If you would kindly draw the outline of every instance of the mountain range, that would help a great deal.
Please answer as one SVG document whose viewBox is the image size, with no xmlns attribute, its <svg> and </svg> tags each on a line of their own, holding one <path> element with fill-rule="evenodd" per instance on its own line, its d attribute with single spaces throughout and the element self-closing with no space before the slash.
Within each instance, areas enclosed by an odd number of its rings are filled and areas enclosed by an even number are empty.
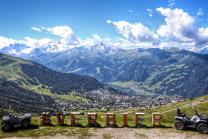
<svg viewBox="0 0 208 139">
<path fill-rule="evenodd" d="M 48 47 L 42 48 L 36 48 L 27 54 L 22 54 L 18 46 L 14 46 L 6 48 L 0 50 L 3 53 L 28 59 L 42 64 L 56 71 L 64 73 L 72 73 L 94 77 L 102 83 L 110 85 L 119 90 L 119 89 L 132 94 L 147 95 L 153 94 L 166 95 L 179 95 L 188 98 L 204 95 L 208 92 L 208 54 L 200 54 L 173 48 L 162 49 L 156 48 L 142 49 L 144 48 L 132 49 L 123 49 L 107 45 L 101 42 L 91 46 L 82 46 L 60 52 L 50 52 Z M 25 45 L 22 49 L 28 48 Z"/>
</svg>

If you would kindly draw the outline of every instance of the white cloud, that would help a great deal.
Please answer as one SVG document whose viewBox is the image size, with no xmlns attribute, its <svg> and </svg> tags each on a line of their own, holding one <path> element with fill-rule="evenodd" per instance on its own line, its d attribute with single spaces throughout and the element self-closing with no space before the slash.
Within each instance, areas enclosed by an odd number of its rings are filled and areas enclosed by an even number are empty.
<svg viewBox="0 0 208 139">
<path fill-rule="evenodd" d="M 82 41 L 83 45 L 90 46 L 96 43 L 97 41 L 97 39 L 92 35 L 93 36 Z M 98 37 L 98 36 L 97 35 L 97 37 Z M 100 39 L 100 36 L 99 37 Z"/>
<path fill-rule="evenodd" d="M 45 28 L 45 30 L 49 32 L 62 38 L 60 41 L 62 44 L 63 45 L 71 47 L 77 46 L 81 44 L 81 39 L 75 35 L 75 34 L 72 29 L 68 26 L 54 26 L 56 27 L 49 28 Z"/>
<path fill-rule="evenodd" d="M 165 15 L 165 24 L 160 26 L 160 27 L 157 31 L 157 32 L 160 36 L 165 38 L 170 41 L 174 41 L 179 42 L 182 44 L 185 43 L 190 44 L 195 44 L 195 47 L 204 47 L 204 45 L 207 45 L 208 41 L 208 28 L 197 28 L 195 24 L 196 20 L 195 22 L 196 19 L 181 9 L 173 9 L 173 10 L 169 8 L 157 8 L 156 10 L 162 14 L 164 17 Z"/>
<path fill-rule="evenodd" d="M 97 44 L 101 42 L 105 43 L 107 45 L 111 46 L 115 46 L 119 43 L 115 40 L 113 40 L 108 38 L 102 37 L 97 34 L 93 34 L 92 36 L 83 40 L 82 41 L 82 45 L 87 46 L 91 46 Z"/>
<path fill-rule="evenodd" d="M 149 16 L 152 17 L 153 15 L 153 10 L 149 8 L 145 10 L 147 11 Z"/>
<path fill-rule="evenodd" d="M 48 38 L 38 39 L 34 39 L 30 37 L 24 37 L 26 38 L 22 41 L 24 44 L 33 48 L 45 47 L 50 45 L 50 44 L 54 42 L 53 40 Z"/>
<path fill-rule="evenodd" d="M 10 38 L 7 38 L 3 36 L 0 36 L 0 49 L 5 48 L 3 47 L 7 47 L 11 45 L 15 44 L 16 41 Z"/>
<path fill-rule="evenodd" d="M 82 40 L 78 37 L 75 34 L 72 29 L 68 26 L 56 26 L 54 27 L 31 27 L 32 30 L 40 32 L 47 32 L 60 37 L 60 40 L 54 40 L 49 38 L 35 39 L 30 37 L 26 37 L 22 40 L 15 40 L 0 36 L 0 49 L 4 47 L 8 47 L 13 44 L 19 44 L 29 46 L 26 48 L 24 48 L 20 50 L 22 52 L 16 52 L 16 50 L 14 49 L 10 50 L 13 52 L 10 52 L 18 55 L 22 53 L 26 54 L 30 54 L 29 53 L 36 48 L 46 51 L 54 52 L 63 51 L 79 46 L 82 44 Z M 98 39 L 98 36 L 94 36 L 94 37 Z"/>
<path fill-rule="evenodd" d="M 203 10 L 200 8 L 199 8 L 197 12 L 197 16 L 203 16 L 204 14 Z"/>
<path fill-rule="evenodd" d="M 111 20 L 107 20 L 106 23 L 111 24 L 113 22 Z"/>
<path fill-rule="evenodd" d="M 0 36 L 0 49 L 4 47 L 8 47 L 11 45 L 22 45 L 22 49 L 18 49 L 18 52 L 17 50 L 12 48 L 10 51 L 8 48 L 9 53 L 11 53 L 15 55 L 28 54 L 32 52 L 33 50 L 37 48 L 43 50 L 41 51 L 54 52 L 58 52 L 67 50 L 81 45 L 81 39 L 79 39 L 69 27 L 63 26 L 57 26 L 53 28 L 39 27 L 41 28 L 37 28 L 41 30 L 41 32 L 48 32 L 61 37 L 61 39 L 59 40 L 54 40 L 49 38 L 35 39 L 30 37 L 26 37 L 22 40 L 15 40 L 3 37 L 4 36 Z M 26 47 L 24 49 L 24 46 L 28 46 Z"/>
<path fill-rule="evenodd" d="M 165 37 L 171 40 L 186 42 L 193 41 L 195 28 L 194 29 L 194 25 L 195 19 L 187 13 L 185 12 L 181 9 L 177 9 L 177 8 L 173 10 L 169 8 L 157 8 L 156 10 L 164 16 L 165 16 L 165 24 L 160 26 L 157 32 L 161 37 Z"/>
<path fill-rule="evenodd" d="M 158 29 L 156 29 L 156 31 L 150 29 L 144 25 L 140 23 L 130 23 L 126 21 L 115 21 L 107 20 L 106 22 L 115 26 L 118 33 L 122 35 L 122 37 L 121 41 L 116 41 L 118 42 L 125 47 L 147 47 L 145 48 L 153 47 L 157 47 L 161 48 L 168 47 L 177 47 L 183 49 L 190 50 L 194 50 L 203 48 L 208 46 L 208 27 L 201 28 L 197 28 L 196 23 L 196 19 L 192 16 L 183 10 L 177 8 L 173 9 L 169 8 L 164 8 L 160 7 L 155 10 L 165 17 L 164 20 L 164 24 L 160 25 Z M 146 9 L 148 13 L 152 13 L 153 11 L 154 10 L 148 9 Z"/>
<path fill-rule="evenodd" d="M 40 28 L 35 27 L 31 27 L 32 30 L 38 32 L 42 32 L 42 29 Z"/>
<path fill-rule="evenodd" d="M 130 10 L 129 8 L 128 13 L 133 13 L 134 12 L 131 8 Z"/>
<path fill-rule="evenodd" d="M 72 29 L 68 26 L 57 26 L 50 28 L 46 28 L 47 31 L 53 34 L 61 37 L 62 38 L 68 38 L 73 35 L 74 35 L 74 33 Z"/>
<path fill-rule="evenodd" d="M 176 4 L 175 0 L 168 0 L 168 6 L 172 8 L 172 6 L 173 8 Z"/>
<path fill-rule="evenodd" d="M 20 55 L 25 54 L 29 54 L 35 49 L 33 48 L 29 47 L 31 48 L 26 48 L 22 50 L 19 52 L 13 52 L 17 54 L 15 55 L 19 54 Z"/>
<path fill-rule="evenodd" d="M 157 34 L 156 34 L 147 27 L 140 23 L 130 23 L 126 21 L 110 21 L 112 22 L 108 22 L 116 27 L 118 33 L 119 33 L 125 38 L 130 41 L 134 43 L 148 42 L 152 43 L 156 41 L 158 41 L 158 37 Z"/>
<path fill-rule="evenodd" d="M 197 36 L 196 41 L 196 45 L 198 45 L 202 47 L 206 46 L 207 44 L 208 46 L 208 27 L 204 28 L 200 28 L 199 27 Z"/>
<path fill-rule="evenodd" d="M 59 40 L 60 45 L 59 43 L 60 48 L 62 46 L 65 48 L 72 48 L 80 45 L 81 43 L 81 39 L 78 37 L 76 35 L 72 29 L 70 28 L 72 27 L 66 26 L 56 26 L 52 27 L 39 27 L 41 28 L 33 27 L 40 30 L 43 32 L 47 32 L 57 36 L 61 37 L 60 42 Z"/>
<path fill-rule="evenodd" d="M 7 47 L 11 45 L 11 44 L 15 44 L 19 45 L 19 44 L 23 45 L 22 49 L 18 51 L 17 51 L 14 49 L 9 50 L 11 54 L 17 55 L 26 54 L 30 54 L 33 50 L 37 48 L 43 51 L 52 52 L 58 52 L 67 50 L 83 45 L 93 45 L 102 41 L 103 42 L 109 45 L 115 45 L 115 43 L 111 40 L 107 38 L 103 38 L 96 34 L 93 34 L 92 37 L 82 40 L 78 37 L 75 34 L 71 28 L 67 26 L 56 26 L 54 27 L 41 27 L 39 28 L 35 27 L 32 29 L 40 29 L 42 33 L 43 32 L 48 32 L 54 35 L 61 37 L 61 39 L 59 40 L 54 40 L 49 38 L 35 39 L 30 37 L 26 37 L 22 40 L 15 40 L 6 38 L 2 36 L 0 36 L 0 49 L 4 47 Z M 24 46 L 25 45 L 28 47 L 23 48 Z"/>
<path fill-rule="evenodd" d="M 161 41 L 161 42 L 158 46 L 157 48 L 163 48 L 161 49 L 168 48 L 172 48 L 172 47 L 181 49 L 188 50 L 195 48 L 195 43 L 193 42 L 185 42 L 187 43 L 179 42 L 170 40 L 168 41 Z"/>
<path fill-rule="evenodd" d="M 153 11 L 153 10 L 149 8 L 145 10 L 149 11 L 148 12 L 152 13 Z"/>
</svg>

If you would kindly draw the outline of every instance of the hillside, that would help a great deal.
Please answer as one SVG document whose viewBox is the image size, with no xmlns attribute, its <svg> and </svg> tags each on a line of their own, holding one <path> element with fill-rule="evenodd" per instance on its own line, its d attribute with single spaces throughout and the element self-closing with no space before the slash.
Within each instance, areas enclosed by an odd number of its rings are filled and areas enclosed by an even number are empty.
<svg viewBox="0 0 208 139">
<path fill-rule="evenodd" d="M 119 68 L 124 72 L 120 72 L 117 80 L 111 83 L 116 86 L 126 87 L 134 90 L 140 93 L 151 93 L 172 95 L 176 94 L 189 98 L 205 95 L 208 89 L 206 82 L 208 81 L 208 55 L 201 55 L 186 51 L 165 50 L 155 49 L 149 49 L 143 50 L 139 49 L 138 51 L 133 51 L 129 52 L 129 56 L 125 56 L 124 58 L 119 59 L 119 61 L 127 61 L 129 62 L 120 63 L 121 66 Z M 133 58 L 129 58 L 131 54 Z"/>
<path fill-rule="evenodd" d="M 74 90 L 79 92 L 84 91 L 93 90 L 104 87 L 104 86 L 95 79 L 88 76 L 82 76 L 73 74 L 59 73 L 52 70 L 34 62 L 24 61 L 26 60 L 17 59 L 4 55 L 1 54 L 0 57 L 1 73 L 2 77 L 4 77 L 12 80 L 15 76 L 15 81 L 23 85 L 24 84 L 35 84 L 33 85 L 41 84 L 48 87 L 49 88 L 55 93 L 62 93 L 69 92 Z"/>
<path fill-rule="evenodd" d="M 64 100 L 70 102 L 71 101 L 75 103 L 78 101 L 82 104 L 86 99 L 78 95 L 84 92 L 90 91 L 94 90 L 103 89 L 104 85 L 99 82 L 95 79 L 91 77 L 72 74 L 60 73 L 54 71 L 34 62 L 27 61 L 2 54 L 0 54 L 0 108 L 14 110 L 18 112 L 22 112 L 27 111 L 36 113 L 44 111 L 53 111 L 58 110 L 60 105 L 59 101 Z"/>
</svg>

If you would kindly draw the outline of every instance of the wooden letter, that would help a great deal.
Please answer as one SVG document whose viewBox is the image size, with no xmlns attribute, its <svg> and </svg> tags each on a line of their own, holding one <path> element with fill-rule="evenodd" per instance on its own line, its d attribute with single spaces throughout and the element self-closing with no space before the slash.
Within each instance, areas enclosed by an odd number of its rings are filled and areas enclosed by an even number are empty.
<svg viewBox="0 0 208 139">
<path fill-rule="evenodd" d="M 128 113 L 122 113 L 123 119 L 123 123 L 122 127 L 124 127 L 128 126 Z"/>
<path fill-rule="evenodd" d="M 43 112 L 40 118 L 41 120 L 41 124 L 44 125 L 50 125 L 51 124 L 51 120 L 50 117 L 49 112 Z"/>
<path fill-rule="evenodd" d="M 152 113 L 152 125 L 155 126 L 160 126 L 162 121 L 163 116 L 162 115 L 161 113 L 157 112 L 156 113 Z"/>
<path fill-rule="evenodd" d="M 70 113 L 71 117 L 71 126 L 76 126 L 77 125 L 76 120 L 78 120 L 76 117 L 76 115 L 84 115 L 82 113 L 78 112 L 72 112 Z"/>
<path fill-rule="evenodd" d="M 115 113 L 106 113 L 106 126 L 111 127 L 115 127 L 116 125 L 116 117 Z"/>
<path fill-rule="evenodd" d="M 139 113 L 135 113 L 135 122 L 136 126 L 142 125 L 141 124 L 141 123 L 143 120 L 142 116 L 146 115 L 144 114 L 146 113 L 137 112 Z"/>
<path fill-rule="evenodd" d="M 87 113 L 88 117 L 88 125 L 96 126 L 97 122 L 96 123 L 97 118 L 97 114 L 95 113 Z"/>
<path fill-rule="evenodd" d="M 65 117 L 63 113 L 59 112 L 58 114 L 57 112 L 57 120 L 59 125 L 64 125 L 64 121 Z"/>
</svg>

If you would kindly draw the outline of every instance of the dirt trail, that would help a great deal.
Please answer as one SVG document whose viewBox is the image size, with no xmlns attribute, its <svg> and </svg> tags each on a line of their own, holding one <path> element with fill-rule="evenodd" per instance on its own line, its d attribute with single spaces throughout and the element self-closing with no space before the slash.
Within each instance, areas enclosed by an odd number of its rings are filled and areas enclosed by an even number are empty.
<svg viewBox="0 0 208 139">
<path fill-rule="evenodd" d="M 93 130 L 90 136 L 83 136 L 79 135 L 71 136 L 65 136 L 58 134 L 54 136 L 35 137 L 31 137 L 21 138 L 17 137 L 7 138 L 8 139 L 208 139 L 208 134 L 201 134 L 196 132 L 188 131 L 178 131 L 174 129 L 162 128 L 145 129 L 141 128 L 133 129 L 135 128 L 105 128 L 101 129 L 97 129 Z"/>
</svg>

